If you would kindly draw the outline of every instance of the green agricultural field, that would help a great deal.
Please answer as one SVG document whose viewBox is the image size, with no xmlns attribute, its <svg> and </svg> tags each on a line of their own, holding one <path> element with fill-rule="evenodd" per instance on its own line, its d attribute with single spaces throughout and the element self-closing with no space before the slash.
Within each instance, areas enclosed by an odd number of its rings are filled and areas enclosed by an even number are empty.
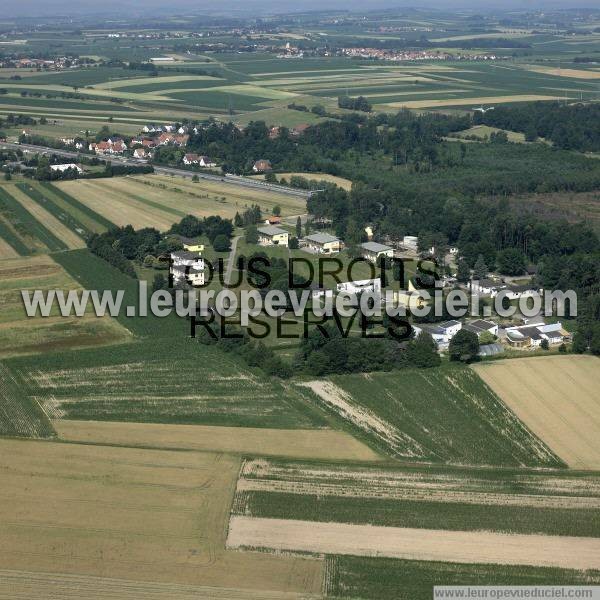
<svg viewBox="0 0 600 600">
<path fill-rule="evenodd" d="M 478 376 L 473 376 L 467 367 L 447 364 L 439 368 L 427 370 L 406 370 L 397 372 L 333 377 L 326 381 L 313 381 L 305 384 L 306 392 L 325 410 L 342 418 L 349 428 L 389 455 L 413 461 L 522 466 L 559 466 L 561 462 L 544 443 L 533 435 L 483 382 Z"/>
<path fill-rule="evenodd" d="M 439 530 L 468 531 L 494 531 L 508 533 L 600 537 L 600 479 L 597 474 L 557 471 L 529 471 L 456 468 L 438 467 L 383 467 L 327 465 L 283 460 L 249 460 L 243 465 L 232 510 L 233 514 L 255 517 Z"/>
<path fill-rule="evenodd" d="M 0 436 L 39 438 L 49 438 L 55 434 L 49 420 L 34 398 L 23 398 L 21 391 L 23 382 L 0 361 Z"/>
<path fill-rule="evenodd" d="M 342 597 L 363 598 L 369 600 L 431 600 L 434 585 L 510 585 L 514 586 L 535 585 L 581 585 L 597 585 L 600 581 L 600 571 L 581 571 L 557 568 L 502 565 L 475 565 L 445 562 L 410 561 L 399 559 L 356 557 L 352 556 L 328 556 L 326 560 L 325 593 L 327 597 L 337 598 Z"/>
<path fill-rule="evenodd" d="M 16 358 L 10 361 L 10 367 L 29 381 L 22 391 L 28 397 L 38 398 L 45 410 L 54 418 L 82 420 L 288 428 L 314 428 L 324 424 L 316 413 L 304 404 L 300 396 L 277 382 L 263 378 L 244 367 L 233 358 L 186 337 L 186 332 L 173 330 L 170 338 L 143 340 L 105 350 L 99 349 L 39 357 L 34 361 Z"/>
</svg>

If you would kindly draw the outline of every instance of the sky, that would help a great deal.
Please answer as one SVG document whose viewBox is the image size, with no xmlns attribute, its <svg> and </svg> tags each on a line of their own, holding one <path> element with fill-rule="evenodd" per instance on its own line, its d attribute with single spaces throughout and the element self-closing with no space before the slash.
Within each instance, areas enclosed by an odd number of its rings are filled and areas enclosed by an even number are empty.
<svg viewBox="0 0 600 600">
<path fill-rule="evenodd" d="M 136 14 L 149 15 L 151 11 L 174 14 L 178 13 L 248 15 L 267 14 L 308 10 L 347 9 L 365 12 L 370 8 L 375 9 L 414 6 L 448 10 L 469 8 L 479 11 L 505 9 L 515 9 L 519 10 L 553 8 L 598 7 L 598 0 L 500 0 L 421 0 L 221 0 L 215 3 L 205 0 L 130 0 L 50 0 L 22 0 L 15 2 L 0 0 L 0 17 L 34 17 L 57 15 L 67 15 L 79 16 L 87 14 L 101 14 L 118 16 L 130 16 Z"/>
</svg>

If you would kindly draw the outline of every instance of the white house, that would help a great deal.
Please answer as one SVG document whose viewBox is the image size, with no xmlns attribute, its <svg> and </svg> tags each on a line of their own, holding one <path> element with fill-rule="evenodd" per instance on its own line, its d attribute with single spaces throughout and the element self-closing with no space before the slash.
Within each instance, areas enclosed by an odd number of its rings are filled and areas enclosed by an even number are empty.
<svg viewBox="0 0 600 600">
<path fill-rule="evenodd" d="M 380 256 L 388 257 L 390 258 L 394 256 L 394 251 L 392 247 L 386 245 L 370 241 L 372 242 L 367 242 L 360 245 L 361 249 L 361 253 L 363 257 L 371 262 L 375 263 Z"/>
<path fill-rule="evenodd" d="M 149 155 L 148 154 L 147 150 L 144 148 L 138 148 L 134 150 L 133 157 L 137 159 L 147 159 Z"/>
<path fill-rule="evenodd" d="M 196 252 L 191 252 L 183 250 L 170 253 L 172 261 L 170 268 L 170 272 L 173 278 L 175 284 L 183 283 L 185 280 L 193 286 L 199 286 L 203 285 L 205 281 L 204 268 L 205 268 L 204 259 Z"/>
<path fill-rule="evenodd" d="M 54 172 L 64 172 L 70 169 L 76 170 L 79 174 L 83 173 L 83 169 L 82 169 L 77 165 L 73 163 L 68 163 L 66 164 L 50 165 L 50 170 Z"/>
<path fill-rule="evenodd" d="M 535 296 L 541 293 L 543 290 L 540 289 L 531 284 L 524 285 L 509 285 L 505 287 L 506 291 L 506 297 L 510 300 L 518 299 L 524 297 L 528 297 Z"/>
<path fill-rule="evenodd" d="M 423 331 L 430 334 L 438 346 L 439 349 L 446 349 L 450 341 L 462 327 L 462 323 L 455 320 L 451 320 L 440 323 L 426 324 L 413 325 L 416 337 Z"/>
<path fill-rule="evenodd" d="M 507 286 L 494 280 L 485 278 L 487 279 L 475 280 L 470 281 L 469 285 L 472 291 L 473 292 L 479 295 L 488 295 L 494 297 L 502 290 L 504 290 Z"/>
</svg>

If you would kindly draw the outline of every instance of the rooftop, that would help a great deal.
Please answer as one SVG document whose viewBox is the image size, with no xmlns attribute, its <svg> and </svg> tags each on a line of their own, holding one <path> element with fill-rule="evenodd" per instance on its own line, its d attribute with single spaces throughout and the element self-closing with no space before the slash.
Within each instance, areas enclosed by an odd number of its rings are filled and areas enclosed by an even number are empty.
<svg viewBox="0 0 600 600">
<path fill-rule="evenodd" d="M 369 252 L 377 253 L 392 250 L 392 247 L 382 244 L 375 242 L 367 242 L 362 244 L 361 243 L 361 247 Z"/>
<path fill-rule="evenodd" d="M 281 228 L 274 226 L 267 226 L 263 227 L 258 227 L 258 232 L 268 236 L 272 236 L 284 234 L 288 234 L 289 233 L 285 230 Z"/>
<path fill-rule="evenodd" d="M 307 241 L 313 242 L 318 244 L 322 244 L 335 242 L 339 242 L 339 238 L 326 233 L 318 233 L 309 235 L 304 238 Z"/>
</svg>

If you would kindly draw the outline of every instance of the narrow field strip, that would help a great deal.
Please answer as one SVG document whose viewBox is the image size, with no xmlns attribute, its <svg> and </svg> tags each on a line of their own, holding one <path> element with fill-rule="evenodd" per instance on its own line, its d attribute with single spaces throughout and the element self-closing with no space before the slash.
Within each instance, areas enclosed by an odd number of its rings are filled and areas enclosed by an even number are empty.
<svg viewBox="0 0 600 600">
<path fill-rule="evenodd" d="M 21 188 L 15 186 L 10 189 L 11 195 L 40 223 L 44 223 L 44 227 L 54 236 L 66 245 L 67 249 L 76 249 L 85 247 L 86 245 L 83 239 L 62 223 L 29 195 L 25 193 Z"/>
<path fill-rule="evenodd" d="M 313 458 L 333 460 L 352 460 L 369 461 L 378 460 L 378 456 L 367 447 L 347 434 L 331 430 L 293 430 L 182 425 L 143 424 L 133 423 L 106 423 L 90 421 L 55 421 L 54 425 L 61 439 L 84 443 L 99 443 L 146 447 L 212 451 L 245 454 Z"/>
<path fill-rule="evenodd" d="M 13 238 L 12 232 L 8 231 L 4 225 L 0 220 L 0 260 L 20 257 L 20 254 L 15 247 L 8 242 L 8 239 L 12 239 L 14 244 L 18 247 L 20 246 L 19 242 L 15 240 Z"/>
<path fill-rule="evenodd" d="M 321 596 L 301 593 L 273 591 L 257 591 L 219 587 L 180 585 L 176 583 L 158 583 L 59 573 L 46 573 L 23 571 L 0 570 L 0 599 L 21 600 L 31 600 L 31 598 L 60 598 L 60 600 L 81 600 L 85 599 L 106 600 L 168 600 L 250 600 L 315 600 Z"/>
<path fill-rule="evenodd" d="M 233 516 L 230 521 L 227 548 L 262 549 L 330 554 L 369 556 L 464 563 L 533 565 L 580 569 L 600 569 L 600 539 L 557 536 L 529 535 L 433 530 L 315 522 Z"/>
</svg>

